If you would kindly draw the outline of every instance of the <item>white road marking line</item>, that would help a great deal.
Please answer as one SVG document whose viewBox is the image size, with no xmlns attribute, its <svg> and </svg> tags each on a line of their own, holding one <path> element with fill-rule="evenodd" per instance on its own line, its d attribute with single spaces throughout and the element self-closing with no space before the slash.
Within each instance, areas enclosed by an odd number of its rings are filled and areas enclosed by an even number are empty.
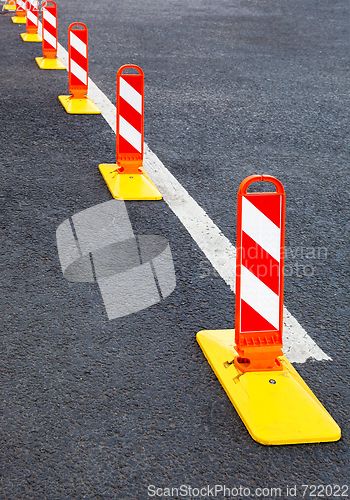
<svg viewBox="0 0 350 500">
<path fill-rule="evenodd" d="M 235 267 L 236 249 L 205 212 L 189 194 L 145 143 L 144 148 L 144 168 L 151 177 L 162 194 L 164 200 L 182 223 L 215 269 L 234 293 L 235 289 Z M 291 362 L 302 363 L 311 357 L 317 360 L 328 360 L 332 359 L 319 348 L 299 323 L 284 306 L 283 310 L 284 320 L 283 341 L 284 345 L 283 350 L 285 354 Z M 89 77 L 88 83 L 89 95 L 101 111 L 102 115 L 116 134 L 116 108 L 102 91 L 95 84 Z M 58 43 L 58 57 L 68 68 L 68 55 L 66 50 Z M 219 330 L 220 325 L 216 325 Z"/>
</svg>

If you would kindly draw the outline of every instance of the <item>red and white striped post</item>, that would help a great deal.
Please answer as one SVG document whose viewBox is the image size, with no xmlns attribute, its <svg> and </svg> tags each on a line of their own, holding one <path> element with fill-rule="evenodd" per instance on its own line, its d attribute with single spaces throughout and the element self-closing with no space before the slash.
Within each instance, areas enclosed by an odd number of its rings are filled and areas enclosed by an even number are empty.
<svg viewBox="0 0 350 500">
<path fill-rule="evenodd" d="M 69 92 L 73 95 L 67 96 L 59 96 L 59 99 L 68 113 L 77 114 L 99 114 L 101 113 L 91 99 L 87 97 L 88 87 L 88 28 L 82 23 L 73 23 L 69 26 L 68 33 L 69 76 Z"/>
<path fill-rule="evenodd" d="M 13 23 L 20 24 L 26 24 L 26 8 L 25 1 L 21 0 L 16 0 L 16 16 L 15 16 L 11 18 Z"/>
<path fill-rule="evenodd" d="M 57 59 L 57 48 L 58 44 L 57 39 L 57 6 L 55 2 L 49 0 L 42 3 L 42 35 L 43 39 L 42 48 L 44 57 L 36 58 L 37 63 L 41 69 L 66 69 L 62 62 Z"/>
<path fill-rule="evenodd" d="M 158 200 L 162 198 L 161 194 L 143 169 L 144 139 L 144 73 L 140 67 L 133 65 L 124 65 L 117 71 L 117 102 L 116 125 L 116 164 L 100 164 L 99 169 L 113 197 L 117 199 L 130 200 Z M 124 73 L 127 69 L 134 72 Z"/>
<path fill-rule="evenodd" d="M 69 26 L 68 34 L 69 52 L 69 90 L 72 95 L 73 93 L 73 98 L 82 98 L 88 93 L 88 29 L 83 23 L 74 23 Z"/>
<path fill-rule="evenodd" d="M 211 366 L 253 439 L 264 445 L 276 445 L 338 441 L 341 436 L 341 430 L 297 372 L 282 351 L 284 238 L 285 224 L 285 193 L 281 182 L 270 175 L 253 175 L 243 180 L 238 192 L 236 282 L 236 319 L 235 330 L 204 330 L 197 333 L 197 340 Z M 247 192 L 248 187 L 253 183 L 262 181 L 275 184 L 276 192 Z M 231 342 L 235 334 L 235 347 Z"/>
<path fill-rule="evenodd" d="M 26 0 L 26 26 L 27 32 L 21 34 L 22 40 L 29 42 L 42 42 L 42 37 L 38 34 L 39 18 L 39 0 Z"/>
<path fill-rule="evenodd" d="M 144 73 L 140 67 L 133 65 L 125 65 L 118 70 L 117 77 L 117 121 L 116 144 L 118 171 L 119 173 L 126 172 L 128 174 L 142 174 L 144 131 Z M 124 69 L 135 69 L 139 74 L 123 74 Z"/>
<path fill-rule="evenodd" d="M 237 221 L 236 297 L 235 346 L 238 355 L 235 359 L 235 365 L 242 371 L 253 371 L 282 370 L 282 366 L 277 357 L 282 356 L 283 308 L 283 288 L 285 213 L 285 193 L 282 184 L 272 176 L 262 176 L 254 175 L 245 179 L 240 186 L 238 194 Z M 276 192 L 262 192 L 248 193 L 246 188 L 256 181 L 271 182 L 276 186 Z"/>
</svg>

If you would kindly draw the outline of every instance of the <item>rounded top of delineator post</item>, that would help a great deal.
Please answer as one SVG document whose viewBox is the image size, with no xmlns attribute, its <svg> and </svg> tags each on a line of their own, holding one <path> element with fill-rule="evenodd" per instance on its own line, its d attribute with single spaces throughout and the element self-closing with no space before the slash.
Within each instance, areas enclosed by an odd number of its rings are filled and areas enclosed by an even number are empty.
<svg viewBox="0 0 350 500">
<path fill-rule="evenodd" d="M 77 29 L 81 29 L 83 31 L 88 31 L 87 26 L 85 24 L 77 22 L 74 22 L 69 25 L 68 31 L 71 31 Z"/>
<path fill-rule="evenodd" d="M 285 193 L 284 188 L 282 184 L 279 180 L 272 176 L 268 175 L 252 175 L 244 179 L 241 184 L 238 191 L 238 195 L 243 196 L 247 194 L 247 190 L 250 185 L 255 182 L 270 182 L 274 184 L 276 188 L 276 194 L 284 195 Z"/>
<path fill-rule="evenodd" d="M 52 0 L 45 0 L 42 4 L 42 10 L 46 8 L 57 8 L 57 7 L 56 3 Z"/>
<path fill-rule="evenodd" d="M 120 67 L 117 73 L 117 77 L 120 77 L 125 69 L 134 69 L 138 71 L 139 75 L 133 75 L 136 76 L 142 76 L 144 75 L 143 71 L 139 66 L 131 64 L 127 64 Z"/>
</svg>

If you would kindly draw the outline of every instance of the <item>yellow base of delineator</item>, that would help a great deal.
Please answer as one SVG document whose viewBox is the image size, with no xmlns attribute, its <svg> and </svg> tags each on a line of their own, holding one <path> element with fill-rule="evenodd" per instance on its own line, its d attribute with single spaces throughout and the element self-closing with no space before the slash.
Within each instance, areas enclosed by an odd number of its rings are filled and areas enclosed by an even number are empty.
<svg viewBox="0 0 350 500">
<path fill-rule="evenodd" d="M 35 33 L 22 33 L 21 36 L 23 40 L 23 41 L 30 42 L 42 42 L 42 40 L 41 36 Z"/>
<path fill-rule="evenodd" d="M 22 24 L 26 24 L 26 16 L 15 16 L 11 18 L 11 19 L 13 23 Z"/>
<path fill-rule="evenodd" d="M 70 95 L 62 95 L 57 97 L 58 98 L 67 112 L 67 113 L 72 114 L 101 114 L 101 112 L 94 103 L 89 97 L 85 97 L 81 99 L 74 98 Z"/>
<path fill-rule="evenodd" d="M 234 366 L 233 359 L 237 354 L 233 347 L 234 337 L 234 330 L 208 330 L 197 333 L 197 340 L 212 368 L 253 439 L 264 445 L 277 445 L 326 442 L 339 440 L 341 436 L 340 428 L 324 408 L 284 355 L 278 358 L 283 366 L 283 371 L 251 372 L 242 373 Z"/>
<path fill-rule="evenodd" d="M 158 200 L 162 199 L 162 195 L 145 172 L 141 174 L 128 174 L 115 172 L 119 165 L 115 164 L 100 164 L 99 169 L 114 199 L 129 200 Z"/>
<path fill-rule="evenodd" d="M 37 57 L 35 59 L 40 69 L 50 70 L 59 69 L 66 69 L 66 68 L 62 62 L 57 58 Z"/>
<path fill-rule="evenodd" d="M 16 5 L 12 5 L 6 4 L 8 5 L 4 5 L 4 10 L 11 11 L 15 11 L 16 9 Z"/>
</svg>

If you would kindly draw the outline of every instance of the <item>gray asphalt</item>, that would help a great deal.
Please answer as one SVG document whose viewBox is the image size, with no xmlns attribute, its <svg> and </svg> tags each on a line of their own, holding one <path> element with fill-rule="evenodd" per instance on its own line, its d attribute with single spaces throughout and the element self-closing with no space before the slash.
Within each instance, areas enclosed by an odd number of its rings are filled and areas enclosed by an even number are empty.
<svg viewBox="0 0 350 500">
<path fill-rule="evenodd" d="M 318 345 L 333 358 L 328 362 L 308 361 L 295 367 L 343 430 L 340 442 L 297 446 L 265 447 L 252 440 L 203 356 L 194 336 L 201 329 L 233 328 L 235 303 L 231 292 L 164 201 L 126 203 L 134 234 L 163 235 L 170 243 L 178 283 L 174 292 L 155 306 L 109 322 L 97 285 L 67 282 L 62 274 L 56 247 L 56 228 L 71 215 L 112 198 L 98 170 L 98 164 L 115 161 L 115 137 L 102 116 L 73 116 L 65 113 L 56 96 L 68 93 L 67 72 L 40 71 L 33 57 L 41 56 L 41 44 L 25 44 L 19 36 L 24 27 L 12 24 L 9 14 L 0 14 L 1 99 L 1 159 L 2 295 L 2 468 L 0 499 L 147 499 L 147 485 L 163 487 L 216 485 L 283 488 L 284 499 L 287 485 L 298 485 L 297 498 L 303 498 L 301 485 L 345 485 L 349 477 L 349 165 L 349 103 L 350 5 L 346 0 L 285 2 L 281 0 L 183 1 L 58 1 L 59 42 L 67 48 L 67 28 L 71 22 L 84 22 L 89 28 L 89 75 L 115 104 L 115 76 L 123 63 L 139 64 L 145 72 L 145 138 L 150 147 L 234 244 L 236 227 L 236 194 L 241 180 L 254 172 L 275 175 L 283 184 L 287 193 L 286 246 L 299 256 L 286 258 L 290 272 L 285 281 L 285 304 Z M 328 249 L 320 258 L 307 258 L 309 247 Z M 298 272 L 297 266 L 312 266 L 311 276 Z"/>
</svg>

